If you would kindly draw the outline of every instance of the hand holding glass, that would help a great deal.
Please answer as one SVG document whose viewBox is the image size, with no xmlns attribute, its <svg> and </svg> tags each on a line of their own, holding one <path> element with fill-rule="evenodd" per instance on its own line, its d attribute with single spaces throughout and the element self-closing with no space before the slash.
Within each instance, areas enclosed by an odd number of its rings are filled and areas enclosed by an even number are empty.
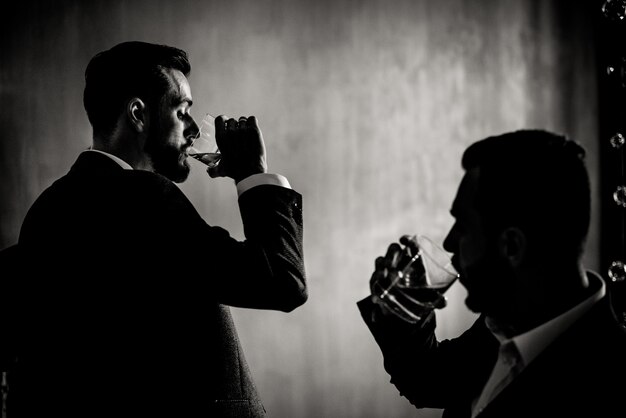
<svg viewBox="0 0 626 418">
<path fill-rule="evenodd" d="M 194 139 L 192 144 L 188 152 L 189 156 L 205 164 L 209 167 L 213 167 L 218 164 L 221 158 L 221 155 L 217 146 L 215 135 L 215 118 L 211 115 L 207 113 L 198 125 L 199 129 L 198 135 Z"/>
<path fill-rule="evenodd" d="M 447 302 L 444 293 L 456 280 L 459 276 L 452 265 L 448 253 L 424 235 L 418 235 L 412 238 L 417 245 L 417 253 L 411 254 L 411 248 L 407 246 L 403 250 L 395 267 L 388 270 L 388 274 L 376 281 L 372 287 L 374 301 L 387 311 L 409 323 L 416 323 L 432 313 L 434 309 L 440 309 L 446 306 Z"/>
</svg>

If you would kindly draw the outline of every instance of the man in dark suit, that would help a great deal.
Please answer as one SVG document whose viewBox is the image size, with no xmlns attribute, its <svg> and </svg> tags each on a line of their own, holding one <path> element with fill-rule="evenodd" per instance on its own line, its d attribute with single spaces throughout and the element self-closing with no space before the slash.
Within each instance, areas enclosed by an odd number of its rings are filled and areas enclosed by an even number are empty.
<svg viewBox="0 0 626 418">
<path fill-rule="evenodd" d="M 358 302 L 362 316 L 383 352 L 385 368 L 399 392 L 418 408 L 443 408 L 443 417 L 626 417 L 626 333 L 612 311 L 606 284 L 600 276 L 584 268 L 581 262 L 590 219 L 590 186 L 582 148 L 572 140 L 544 131 L 522 130 L 478 141 L 465 151 L 462 163 L 466 171 L 451 209 L 455 222 L 444 242 L 444 248 L 453 254 L 452 261 L 467 292 L 466 306 L 480 315 L 470 328 L 457 338 L 438 341 L 435 334 L 436 318 L 432 314 L 416 324 L 404 322 L 370 296 Z M 393 242 L 388 248 L 386 255 L 378 258 L 369 284 L 388 279 L 404 262 L 399 256 L 402 246 Z M 416 252 L 415 241 L 403 236 L 399 242 Z"/>
<path fill-rule="evenodd" d="M 192 98 L 187 76 L 191 68 L 185 52 L 169 46 L 127 41 L 95 56 L 87 66 L 84 104 L 93 129 L 93 147 L 81 153 L 69 172 L 44 191 L 29 210 L 20 232 L 19 251 L 29 272 L 20 278 L 13 319 L 20 322 L 15 340 L 16 362 L 11 377 L 8 405 L 10 417 L 69 416 L 259 417 L 266 415 L 245 361 L 228 306 L 291 312 L 307 300 L 302 239 L 302 199 L 282 175 L 267 173 L 264 141 L 255 116 L 232 119 L 220 116 L 215 119 L 216 136 L 221 154 L 220 164 L 207 170 L 211 177 L 228 176 L 235 181 L 246 240 L 238 241 L 220 227 L 208 225 L 177 186 L 189 174 L 188 151 L 199 130 L 190 113 Z"/>
</svg>

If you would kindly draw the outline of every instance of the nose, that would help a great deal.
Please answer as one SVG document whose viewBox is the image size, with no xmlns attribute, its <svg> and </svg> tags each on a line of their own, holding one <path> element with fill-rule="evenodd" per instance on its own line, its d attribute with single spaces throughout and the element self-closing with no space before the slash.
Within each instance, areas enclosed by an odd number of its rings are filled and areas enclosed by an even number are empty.
<svg viewBox="0 0 626 418">
<path fill-rule="evenodd" d="M 193 118 L 190 118 L 190 124 L 185 135 L 185 136 L 192 144 L 195 139 L 199 137 L 200 133 L 200 129 L 199 127 Z"/>
</svg>

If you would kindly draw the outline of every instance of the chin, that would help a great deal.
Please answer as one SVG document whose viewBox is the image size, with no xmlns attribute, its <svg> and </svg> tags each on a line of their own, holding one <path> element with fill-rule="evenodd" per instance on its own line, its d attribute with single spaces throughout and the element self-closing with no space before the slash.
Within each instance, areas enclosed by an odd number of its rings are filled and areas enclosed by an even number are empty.
<svg viewBox="0 0 626 418">
<path fill-rule="evenodd" d="M 469 310 L 474 313 L 479 314 L 483 311 L 482 310 L 480 306 L 480 304 L 476 303 L 475 299 L 468 296 L 465 300 L 465 304 L 468 309 Z"/>
<path fill-rule="evenodd" d="M 167 167 L 161 167 L 157 172 L 167 178 L 173 182 L 177 183 L 181 183 L 185 181 L 188 177 L 190 172 L 190 167 L 189 163 L 185 159 L 178 164 Z"/>
<path fill-rule="evenodd" d="M 169 178 L 174 182 L 177 183 L 181 183 L 187 180 L 188 177 L 190 173 L 190 168 L 188 165 L 184 167 L 186 168 L 184 169 L 179 169 L 176 174 L 173 178 Z"/>
<path fill-rule="evenodd" d="M 191 169 L 190 165 L 187 160 L 186 156 L 185 156 L 182 161 L 180 166 L 179 167 L 178 171 L 180 180 L 176 182 L 179 182 L 177 183 L 183 182 L 187 179 L 190 173 Z"/>
</svg>

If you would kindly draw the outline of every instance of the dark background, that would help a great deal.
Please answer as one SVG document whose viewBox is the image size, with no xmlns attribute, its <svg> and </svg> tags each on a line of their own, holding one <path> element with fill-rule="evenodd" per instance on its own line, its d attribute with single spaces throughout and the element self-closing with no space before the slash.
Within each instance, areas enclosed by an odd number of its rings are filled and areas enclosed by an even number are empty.
<svg viewBox="0 0 626 418">
<path fill-rule="evenodd" d="M 265 137 L 271 170 L 283 174 L 304 197 L 306 267 L 310 286 L 310 302 L 291 314 L 233 309 L 245 352 L 271 417 L 439 417 L 440 410 L 415 410 L 388 382 L 377 347 L 359 316 L 355 302 L 367 295 L 374 259 L 402 234 L 420 232 L 441 243 L 453 221 L 448 212 L 462 174 L 459 157 L 468 144 L 483 137 L 521 128 L 543 128 L 567 134 L 587 147 L 594 203 L 585 265 L 605 275 L 608 262 L 623 256 L 623 211 L 611 201 L 615 185 L 623 181 L 622 153 L 608 147 L 608 138 L 623 125 L 623 89 L 604 70 L 624 37 L 616 33 L 620 25 L 604 22 L 599 1 L 487 0 L 368 0 L 354 1 L 307 0 L 151 1 L 94 0 L 86 1 L 23 1 L 7 7 L 0 28 L 0 249 L 16 242 L 24 215 L 39 193 L 70 167 L 79 152 L 91 144 L 91 131 L 82 104 L 84 66 L 95 53 L 128 39 L 170 44 L 188 50 L 192 64 L 191 82 L 195 114 L 257 115 Z M 191 178 L 181 186 L 209 223 L 222 225 L 243 238 L 234 186 L 227 179 L 210 180 L 194 160 Z M 449 307 L 439 312 L 440 337 L 455 336 L 475 318 L 463 305 L 464 289 L 456 283 L 449 293 Z M 172 257 L 190 259 L 188 248 L 172 248 Z"/>
</svg>

